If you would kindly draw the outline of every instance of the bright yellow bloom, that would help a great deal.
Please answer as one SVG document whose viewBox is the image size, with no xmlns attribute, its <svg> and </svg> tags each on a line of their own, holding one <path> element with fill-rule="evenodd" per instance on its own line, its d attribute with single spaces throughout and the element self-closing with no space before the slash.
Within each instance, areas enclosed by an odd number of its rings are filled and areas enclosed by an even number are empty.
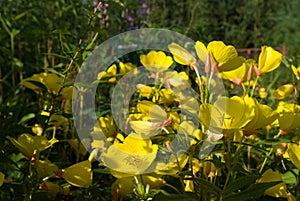
<svg viewBox="0 0 300 201">
<path fill-rule="evenodd" d="M 205 64 L 207 64 L 207 59 L 210 59 L 211 65 L 216 68 L 220 71 L 230 71 L 235 69 L 241 66 L 245 60 L 245 58 L 241 56 L 238 56 L 238 54 L 235 48 L 231 45 L 226 45 L 221 41 L 214 41 L 210 42 L 205 49 L 205 45 L 201 42 L 197 41 L 195 45 L 195 48 L 198 56 L 202 61 Z"/>
<path fill-rule="evenodd" d="M 286 185 L 282 182 L 278 184 L 267 189 L 265 192 L 266 195 L 274 197 L 281 197 L 286 198 L 287 196 L 287 189 Z M 274 171 L 271 169 L 267 169 L 263 174 L 261 179 L 257 180 L 257 183 L 262 183 L 271 182 L 282 181 L 282 179 L 281 175 L 279 171 Z"/>
<path fill-rule="evenodd" d="M 267 97 L 268 95 L 267 90 L 266 92 L 266 88 L 260 88 L 259 91 L 259 97 L 263 99 Z"/>
<path fill-rule="evenodd" d="M 181 72 L 179 73 L 175 71 L 171 71 L 173 72 L 166 72 L 161 80 L 161 82 L 165 84 L 168 88 L 175 87 L 176 89 L 178 88 L 182 90 L 188 87 L 190 87 L 190 81 L 188 76 L 185 72 Z"/>
<path fill-rule="evenodd" d="M 98 120 L 99 125 L 102 131 L 105 135 L 107 137 L 115 136 L 117 132 L 116 131 L 116 127 L 113 120 L 112 116 L 106 116 L 104 117 L 100 117 Z"/>
<path fill-rule="evenodd" d="M 200 106 L 200 120 L 206 128 L 210 130 L 214 133 L 226 132 L 232 132 L 237 131 L 241 129 L 245 126 L 253 119 L 255 114 L 254 111 L 255 106 L 253 102 L 237 96 L 235 96 L 230 98 L 226 97 L 219 97 L 213 105 L 205 103 Z"/>
<path fill-rule="evenodd" d="M 137 67 L 133 64 L 129 62 L 127 63 L 120 62 L 119 64 L 120 70 L 120 74 L 123 75 L 135 68 Z"/>
<path fill-rule="evenodd" d="M 221 72 L 221 76 L 223 79 L 227 79 L 231 81 L 235 84 L 240 85 L 243 81 L 248 80 L 248 73 L 251 65 L 256 65 L 255 62 L 256 64 L 255 60 L 251 59 L 247 59 L 241 66 L 235 69 L 234 70 Z M 249 81 L 251 79 L 250 77 Z"/>
<path fill-rule="evenodd" d="M 189 158 L 185 153 L 178 158 L 178 162 L 175 156 L 173 154 L 166 162 L 164 161 L 155 161 L 153 164 L 153 165 L 155 169 L 155 173 L 159 175 L 168 175 L 176 177 L 180 176 L 177 174 L 184 168 L 188 161 Z"/>
<path fill-rule="evenodd" d="M 296 68 L 293 64 L 291 67 L 294 74 L 299 81 L 300 81 L 300 66 L 299 66 Z"/>
<path fill-rule="evenodd" d="M 13 145 L 19 149 L 19 150 L 26 158 L 31 159 L 34 155 L 34 154 L 42 151 L 48 148 L 58 141 L 57 139 L 53 139 L 49 140 L 44 136 L 33 136 L 29 134 L 23 134 L 19 136 L 17 140 L 8 136 L 7 138 L 10 140 Z"/>
<path fill-rule="evenodd" d="M 58 75 L 52 73 L 44 72 L 45 73 L 35 74 L 32 76 L 23 80 L 20 84 L 23 85 L 28 88 L 35 90 L 41 90 L 40 86 L 39 88 L 38 82 L 42 84 L 47 88 L 48 92 L 58 95 L 58 93 L 62 86 L 59 84 L 63 82 L 63 78 L 58 76 Z M 33 84 L 36 83 L 37 83 L 37 84 Z"/>
<path fill-rule="evenodd" d="M 133 176 L 129 176 L 129 177 L 118 178 L 114 183 L 112 186 L 113 201 L 114 200 L 121 200 L 119 199 L 130 193 L 133 193 L 134 189 L 136 186 L 133 181 L 135 181 L 135 179 Z M 138 182 L 145 184 L 143 185 L 149 185 L 151 189 L 155 189 L 160 187 L 164 185 L 165 183 L 165 181 L 161 178 L 153 176 L 147 175 L 141 175 L 142 179 L 143 180 Z M 136 179 L 140 180 L 140 177 L 136 177 Z"/>
<path fill-rule="evenodd" d="M 278 106 L 277 111 L 279 113 L 278 122 L 280 130 L 285 131 L 287 132 L 299 127 L 300 127 L 300 106 L 295 104 L 288 104 L 284 102 L 280 102 Z"/>
<path fill-rule="evenodd" d="M 138 84 L 136 87 L 140 94 L 142 96 L 149 99 L 150 98 L 153 96 L 154 92 L 154 91 L 153 87 L 147 86 L 148 85 Z"/>
<path fill-rule="evenodd" d="M 66 181 L 72 185 L 79 187 L 87 188 L 91 185 L 92 181 L 92 174 L 91 167 L 91 163 L 89 160 L 85 160 L 87 161 L 80 162 L 71 166 L 61 170 L 61 177 L 65 179 Z"/>
<path fill-rule="evenodd" d="M 259 76 L 264 73 L 270 72 L 278 68 L 281 62 L 283 57 L 282 54 L 275 50 L 271 47 L 267 46 L 262 46 L 261 49 L 261 53 L 259 54 L 258 65 L 257 69 L 255 69 L 256 71 L 257 76 Z"/>
<path fill-rule="evenodd" d="M 164 88 L 159 91 L 159 95 L 158 104 L 162 104 L 169 105 L 173 103 L 175 103 L 173 102 L 177 100 L 177 99 L 175 95 L 172 90 L 165 88 Z"/>
<path fill-rule="evenodd" d="M 255 115 L 251 121 L 246 124 L 243 130 L 245 135 L 254 133 L 256 129 L 262 128 L 266 126 L 271 124 L 273 122 L 278 118 L 278 114 L 277 112 L 272 110 L 269 106 L 258 103 L 259 102 L 255 99 L 247 96 L 246 95 L 245 100 L 249 105 L 249 103 L 255 106 L 254 108 L 255 114 Z"/>
<path fill-rule="evenodd" d="M 125 139 L 123 143 L 115 143 L 108 148 L 107 152 L 102 153 L 101 158 L 104 164 L 108 167 L 117 172 L 135 175 L 141 174 L 145 172 L 146 170 L 152 163 L 156 157 L 156 154 L 158 150 L 158 146 L 152 143 L 151 139 L 142 139 L 139 134 L 131 133 Z"/>
<path fill-rule="evenodd" d="M 292 84 L 285 84 L 287 85 L 283 85 L 278 88 L 274 91 L 273 95 L 277 100 L 278 98 L 278 100 L 287 98 L 292 93 L 294 89 L 294 85 Z"/>
<path fill-rule="evenodd" d="M 288 146 L 286 153 L 287 153 L 288 157 L 295 166 L 296 167 L 299 169 L 300 169 L 300 146 L 292 143 L 289 143 Z"/>
<path fill-rule="evenodd" d="M 162 72 L 167 70 L 173 63 L 172 57 L 166 55 L 164 52 L 160 51 L 151 51 L 146 55 L 142 55 L 140 56 L 140 60 L 142 64 L 148 71 L 153 72 Z"/>
<path fill-rule="evenodd" d="M 173 56 L 175 61 L 180 64 L 189 66 L 193 66 L 196 65 L 197 61 L 195 57 L 184 48 L 179 45 L 175 43 L 171 43 L 168 47 Z"/>
<path fill-rule="evenodd" d="M 114 64 L 111 66 L 105 71 L 98 73 L 97 79 L 100 80 L 104 78 L 109 78 L 108 81 L 110 83 L 115 83 L 116 81 L 117 68 L 116 64 Z"/>
</svg>

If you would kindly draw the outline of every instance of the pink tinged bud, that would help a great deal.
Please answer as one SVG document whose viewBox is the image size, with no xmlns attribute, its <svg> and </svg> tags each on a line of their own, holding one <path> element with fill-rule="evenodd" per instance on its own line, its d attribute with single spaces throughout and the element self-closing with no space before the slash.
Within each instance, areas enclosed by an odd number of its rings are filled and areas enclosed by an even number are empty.
<svg viewBox="0 0 300 201">
<path fill-rule="evenodd" d="M 290 132 L 286 130 L 282 130 L 280 129 L 279 131 L 280 135 L 284 135 L 289 133 Z"/>
<path fill-rule="evenodd" d="M 248 81 L 252 79 L 252 77 L 253 65 L 250 65 L 250 67 L 248 71 L 247 78 Z"/>
<path fill-rule="evenodd" d="M 262 74 L 258 68 L 256 67 L 258 66 L 254 66 L 254 70 L 256 75 L 259 76 Z"/>
<path fill-rule="evenodd" d="M 205 68 L 205 72 L 208 73 L 211 69 L 212 68 L 211 64 L 210 53 L 208 52 L 206 59 Z"/>
<path fill-rule="evenodd" d="M 240 85 L 241 84 L 243 80 L 241 78 L 237 78 L 231 81 L 233 82 L 233 83 L 237 85 Z"/>
<path fill-rule="evenodd" d="M 162 126 L 166 127 L 167 126 L 171 125 L 172 121 L 172 119 L 170 116 L 168 119 L 164 121 Z"/>
<path fill-rule="evenodd" d="M 169 151 L 173 153 L 173 151 L 169 142 L 168 144 L 167 142 L 166 147 Z"/>
</svg>

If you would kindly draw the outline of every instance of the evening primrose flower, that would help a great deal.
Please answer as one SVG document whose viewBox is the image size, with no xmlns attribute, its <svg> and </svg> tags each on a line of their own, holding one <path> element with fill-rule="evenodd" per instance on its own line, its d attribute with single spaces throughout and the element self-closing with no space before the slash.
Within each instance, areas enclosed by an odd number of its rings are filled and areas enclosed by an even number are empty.
<svg viewBox="0 0 300 201">
<path fill-rule="evenodd" d="M 156 144 L 152 144 L 152 141 L 149 139 L 142 139 L 139 134 L 131 133 L 125 139 L 123 143 L 116 142 L 111 146 L 110 146 L 106 152 L 102 153 L 101 158 L 105 166 L 106 166 L 117 172 L 129 174 L 136 175 L 144 173 L 147 169 L 152 163 L 156 157 L 156 154 L 158 150 L 158 146 Z"/>
<path fill-rule="evenodd" d="M 210 42 L 207 46 L 207 49 L 205 46 L 202 42 L 198 41 L 197 41 L 195 45 L 195 47 L 197 54 L 199 58 L 203 63 L 207 65 L 207 62 L 211 62 L 212 67 L 216 68 L 219 71 L 230 71 L 235 69 L 239 67 L 244 63 L 245 59 L 244 57 L 240 56 L 238 56 L 238 54 L 235 48 L 231 45 L 226 45 L 221 41 L 214 41 Z"/>
<path fill-rule="evenodd" d="M 144 101 L 139 102 L 137 106 L 138 110 L 142 112 L 145 116 L 149 116 L 149 121 L 131 121 L 129 122 L 131 127 L 135 132 L 136 133 L 145 135 L 145 137 L 149 137 L 154 135 L 158 133 L 158 132 L 162 130 L 162 127 L 169 125 L 171 123 L 171 119 L 167 119 L 167 114 L 161 107 L 157 105 L 152 102 L 144 100 Z"/>
<path fill-rule="evenodd" d="M 13 145 L 19 149 L 19 150 L 26 158 L 31 159 L 34 155 L 35 154 L 44 150 L 48 148 L 58 141 L 57 139 L 53 139 L 49 140 L 44 136 L 33 136 L 29 134 L 23 134 L 19 136 L 17 140 L 8 136 L 7 138 L 10 140 Z"/>
<path fill-rule="evenodd" d="M 92 181 L 92 174 L 91 167 L 91 163 L 89 160 L 85 160 L 87 161 L 80 162 L 70 166 L 64 169 L 58 170 L 56 173 L 57 176 L 60 177 L 64 178 L 67 182 L 74 186 L 80 187 L 87 188 L 91 185 Z"/>
<path fill-rule="evenodd" d="M 293 64 L 291 67 L 294 74 L 298 80 L 299 82 L 300 80 L 300 66 L 299 66 L 296 68 Z"/>
<path fill-rule="evenodd" d="M 296 144 L 290 143 L 289 142 L 287 150 L 285 155 L 288 156 L 288 157 L 295 166 L 296 168 L 300 169 L 300 146 Z"/>
<path fill-rule="evenodd" d="M 180 64 L 188 66 L 193 66 L 197 64 L 197 61 L 195 57 L 184 48 L 179 45 L 175 43 L 171 43 L 168 47 L 173 56 L 175 61 Z"/>
<path fill-rule="evenodd" d="M 61 83 L 63 82 L 63 78 L 53 73 L 43 72 L 45 73 L 35 74 L 32 76 L 23 80 L 20 84 L 30 89 L 39 91 L 42 88 L 38 85 L 33 83 L 40 83 L 44 85 L 47 88 L 48 92 L 58 95 L 59 92 L 61 88 L 60 82 Z"/>
<path fill-rule="evenodd" d="M 256 132 L 257 129 L 262 128 L 266 126 L 271 124 L 273 122 L 278 118 L 278 114 L 277 112 L 272 110 L 269 106 L 258 103 L 259 102 L 255 99 L 251 97 L 246 96 L 245 99 L 245 101 L 249 104 L 254 105 L 254 116 L 251 120 L 251 121 L 246 124 L 243 129 L 243 133 L 246 135 L 248 135 Z"/>
<path fill-rule="evenodd" d="M 140 60 L 142 64 L 148 71 L 153 72 L 161 72 L 165 71 L 173 64 L 173 60 L 172 57 L 166 55 L 164 52 L 160 51 L 155 51 L 151 50 L 147 55 L 142 55 L 140 56 Z"/>
<path fill-rule="evenodd" d="M 270 72 L 278 68 L 282 60 L 283 56 L 282 54 L 275 50 L 271 47 L 267 46 L 262 46 L 261 48 L 261 52 L 259 55 L 258 62 L 258 66 L 253 68 L 257 76 L 259 76 L 265 73 Z"/>
<path fill-rule="evenodd" d="M 214 104 L 204 103 L 200 105 L 200 120 L 206 128 L 215 133 L 219 133 L 221 132 L 226 133 L 230 133 L 238 131 L 248 124 L 253 118 L 255 114 L 254 111 L 255 104 L 251 101 L 248 101 L 241 97 L 235 96 L 230 98 L 226 97 L 219 97 Z"/>
<path fill-rule="evenodd" d="M 154 91 L 153 87 L 147 86 L 148 85 L 138 84 L 136 87 L 139 92 L 139 94 L 143 97 L 148 98 L 148 99 L 152 97 L 154 93 Z"/>
<path fill-rule="evenodd" d="M 268 169 L 263 173 L 262 178 L 258 179 L 257 182 L 258 183 L 277 182 L 282 182 L 278 184 L 269 188 L 265 191 L 265 194 L 272 197 L 281 197 L 286 198 L 287 196 L 287 188 L 285 184 L 284 184 L 280 173 L 278 170 L 274 171 L 272 169 Z"/>
<path fill-rule="evenodd" d="M 294 85 L 292 84 L 286 84 L 284 85 L 283 85 L 278 88 L 274 91 L 273 95 L 277 100 L 278 98 L 278 100 L 287 98 L 292 93 L 294 89 Z"/>
<path fill-rule="evenodd" d="M 290 131 L 296 128 L 300 127 L 300 106 L 295 104 L 289 104 L 284 102 L 280 102 L 277 108 L 277 112 L 279 113 L 278 121 L 277 122 L 282 133 L 285 133 Z"/>
<path fill-rule="evenodd" d="M 111 83 L 115 83 L 116 81 L 117 68 L 116 64 L 113 64 L 113 65 L 109 67 L 106 71 L 101 71 L 103 72 L 98 73 L 97 79 L 100 80 L 104 78 L 108 78 L 108 82 Z"/>
<path fill-rule="evenodd" d="M 54 175 L 55 173 L 58 169 L 58 167 L 53 163 L 52 163 L 48 160 L 39 160 L 37 164 L 37 170 L 39 178 L 43 179 L 43 178 Z"/>
<path fill-rule="evenodd" d="M 135 68 L 137 67 L 133 64 L 129 62 L 127 63 L 120 62 L 119 65 L 120 70 L 120 74 L 123 75 Z"/>
<path fill-rule="evenodd" d="M 136 183 L 133 182 L 141 178 L 143 182 L 139 181 L 138 182 L 142 183 L 149 186 L 151 189 L 155 189 L 160 187 L 164 185 L 166 182 L 161 178 L 156 176 L 146 175 L 142 175 L 139 177 L 129 176 L 127 177 L 119 178 L 113 183 L 112 188 L 113 200 L 118 200 L 128 194 L 133 193 L 136 186 Z"/>
<path fill-rule="evenodd" d="M 256 65 L 256 61 L 252 59 L 247 59 L 241 66 L 233 70 L 229 71 L 225 71 L 221 72 L 221 76 L 224 80 L 225 79 L 232 81 L 235 84 L 239 85 L 242 84 L 243 81 L 250 80 L 248 74 L 250 67 Z"/>
</svg>

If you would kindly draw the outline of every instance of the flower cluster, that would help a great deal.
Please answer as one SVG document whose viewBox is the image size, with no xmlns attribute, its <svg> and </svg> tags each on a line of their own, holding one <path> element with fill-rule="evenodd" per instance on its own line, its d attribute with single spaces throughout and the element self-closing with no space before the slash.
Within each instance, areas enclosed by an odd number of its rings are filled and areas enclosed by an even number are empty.
<svg viewBox="0 0 300 201">
<path fill-rule="evenodd" d="M 99 72 L 97 78 L 99 85 L 109 90 L 128 74 L 136 76 L 146 72 L 150 84 L 140 83 L 135 85 L 136 90 L 129 100 L 120 93 L 119 103 L 126 102 L 129 111 L 127 116 L 125 108 L 117 113 L 125 118 L 119 128 L 111 113 L 102 112 L 91 132 L 80 142 L 76 139 L 68 139 L 70 146 L 77 150 L 78 155 L 86 156 L 85 147 L 91 151 L 87 159 L 65 168 L 58 168 L 56 164 L 39 158 L 42 152 L 59 143 L 55 136 L 55 131 L 62 128 L 66 121 L 63 116 L 55 116 L 55 112 L 44 114 L 47 118 L 47 126 L 53 126 L 53 137 L 49 140 L 44 129 L 37 126 L 33 129 L 34 135 L 22 134 L 16 139 L 8 138 L 31 163 L 42 180 L 41 189 L 57 193 L 69 193 L 59 188 L 59 184 L 48 180 L 52 177 L 63 179 L 71 185 L 88 189 L 92 184 L 92 163 L 100 161 L 99 166 L 106 169 L 115 179 L 112 185 L 112 200 L 118 200 L 126 196 L 134 196 L 140 200 L 149 200 L 156 196 L 169 195 L 175 188 L 183 188 L 178 191 L 193 192 L 195 196 L 211 199 L 237 200 L 244 192 L 248 195 L 254 187 L 264 189 L 261 193 L 270 196 L 292 199 L 293 195 L 289 189 L 294 188 L 283 173 L 300 167 L 299 129 L 300 125 L 300 106 L 297 100 L 299 82 L 290 83 L 280 86 L 271 93 L 260 81 L 265 75 L 279 68 L 283 58 L 282 54 L 267 46 L 262 46 L 258 59 L 246 59 L 239 55 L 233 45 L 227 45 L 220 41 L 213 41 L 206 45 L 198 40 L 194 45 L 192 51 L 176 43 L 169 44 L 170 54 L 152 50 L 139 56 L 142 67 L 137 67 L 138 63 L 121 62 L 113 64 L 105 71 Z M 71 87 L 62 85 L 63 81 L 57 74 L 43 73 L 25 79 L 21 84 L 40 93 L 49 93 L 56 98 L 70 99 Z M 299 81 L 299 69 L 292 65 L 291 71 Z M 263 152 L 263 158 L 256 157 L 258 152 Z M 174 179 L 179 185 L 172 186 Z M 271 167 L 274 162 L 279 168 Z M 273 99 L 273 104 L 267 105 Z M 235 180 L 243 184 L 236 184 Z"/>
</svg>

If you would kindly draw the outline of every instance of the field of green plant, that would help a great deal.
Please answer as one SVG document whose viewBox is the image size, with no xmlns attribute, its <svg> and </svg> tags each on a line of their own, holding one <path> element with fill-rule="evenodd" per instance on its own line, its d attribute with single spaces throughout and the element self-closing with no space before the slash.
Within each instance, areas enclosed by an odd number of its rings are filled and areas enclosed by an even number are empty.
<svg viewBox="0 0 300 201">
<path fill-rule="evenodd" d="M 123 0 L 83 1 L 69 0 L 39 1 L 17 0 L 0 0 L 0 193 L 0 200 L 30 201 L 53 200 L 144 201 L 215 201 L 295 201 L 300 200 L 300 60 L 300 41 L 298 5 L 296 0 L 266 2 L 262 0 L 232 2 L 228 0 L 220 1 L 185 1 L 145 0 L 135 1 Z M 240 54 L 240 48 L 258 48 L 257 54 Z M 283 53 L 278 47 L 288 47 Z"/>
</svg>

